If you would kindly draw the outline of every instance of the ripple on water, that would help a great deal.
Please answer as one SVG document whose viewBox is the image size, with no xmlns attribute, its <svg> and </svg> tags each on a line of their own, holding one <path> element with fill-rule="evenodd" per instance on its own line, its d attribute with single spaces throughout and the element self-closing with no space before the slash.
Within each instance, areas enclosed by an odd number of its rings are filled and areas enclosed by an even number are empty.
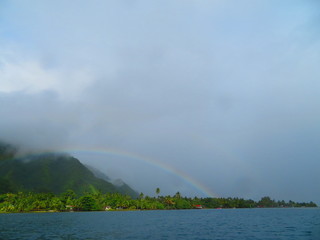
<svg viewBox="0 0 320 240">
<path fill-rule="evenodd" d="M 0 215 L 0 240 L 19 240 L 23 239 L 34 240 L 89 240 L 137 239 L 141 240 L 146 239 L 162 239 L 207 240 L 211 239 L 229 240 L 233 239 L 242 240 L 276 239 L 283 240 L 307 240 L 320 239 L 320 213 L 319 209 L 231 209 L 229 210 L 197 210 L 175 211 L 145 211 L 123 212 L 100 212 L 78 213 L 52 213 L 30 214 L 4 214 Z"/>
</svg>

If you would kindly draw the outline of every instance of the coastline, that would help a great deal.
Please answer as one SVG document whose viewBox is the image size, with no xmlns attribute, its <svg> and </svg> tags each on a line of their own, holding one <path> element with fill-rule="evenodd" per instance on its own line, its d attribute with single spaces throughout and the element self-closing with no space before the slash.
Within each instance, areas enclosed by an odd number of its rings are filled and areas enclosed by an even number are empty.
<svg viewBox="0 0 320 240">
<path fill-rule="evenodd" d="M 0 212 L 0 216 L 2 214 L 17 214 L 21 213 L 22 214 L 26 214 L 31 213 L 29 214 L 36 213 L 84 213 L 93 212 L 91 213 L 98 212 L 125 212 L 146 211 L 183 211 L 194 210 L 198 211 L 205 210 L 217 210 L 215 211 L 224 210 L 236 210 L 257 209 L 264 209 L 264 210 L 268 209 L 272 210 L 273 209 L 319 209 L 320 211 L 320 207 L 255 207 L 253 208 L 208 208 L 198 209 L 194 208 L 186 209 L 118 209 L 104 210 L 84 211 L 63 211 L 51 210 L 31 211 L 11 212 Z"/>
</svg>

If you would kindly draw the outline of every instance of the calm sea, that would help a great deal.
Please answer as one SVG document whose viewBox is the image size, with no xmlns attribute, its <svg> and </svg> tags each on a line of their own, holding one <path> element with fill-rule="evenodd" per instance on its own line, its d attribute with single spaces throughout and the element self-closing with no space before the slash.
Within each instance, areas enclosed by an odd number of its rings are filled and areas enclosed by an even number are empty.
<svg viewBox="0 0 320 240">
<path fill-rule="evenodd" d="M 301 209 L 233 209 L 211 210 L 188 210 L 166 211 L 134 211 L 112 212 L 44 213 L 12 214 L 0 214 L 0 240 L 23 239 L 29 240 L 38 239 L 76 239 L 106 239 L 110 240 L 115 239 L 181 239 L 185 240 L 198 239 L 242 240 L 273 239 L 290 240 L 301 239 L 320 240 L 320 209 L 309 209 L 305 208 Z"/>
</svg>

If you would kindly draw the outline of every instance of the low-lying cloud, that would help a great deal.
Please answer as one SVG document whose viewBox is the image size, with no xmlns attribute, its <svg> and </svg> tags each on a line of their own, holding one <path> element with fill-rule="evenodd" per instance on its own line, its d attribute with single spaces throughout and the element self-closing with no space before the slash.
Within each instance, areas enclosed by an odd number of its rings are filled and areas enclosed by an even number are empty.
<svg viewBox="0 0 320 240">
<path fill-rule="evenodd" d="M 318 31 L 314 23 L 318 17 L 312 2 L 286 1 L 279 3 L 267 1 L 221 2 L 213 1 L 165 1 L 160 4 L 143 1 L 108 1 L 80 2 L 76 5 L 62 1 L 46 1 L 27 3 L 8 1 L 2 4 L 3 17 L 0 22 L 1 35 L 0 80 L 0 139 L 18 144 L 28 148 L 61 151 L 65 150 L 84 149 L 91 151 L 98 149 L 117 149 L 124 152 L 141 155 L 180 171 L 186 176 L 208 188 L 217 195 L 257 198 L 267 195 L 279 199 L 290 199 L 298 201 L 320 200 L 317 183 L 320 179 L 315 169 L 319 169 L 317 143 L 319 128 L 319 50 Z M 184 179 L 157 167 L 147 167 L 132 158 L 88 155 L 77 153 L 80 160 L 94 164 L 110 174 L 117 173 L 140 191 L 153 194 L 156 187 L 161 186 L 162 194 L 171 193 L 176 189 L 186 195 L 203 194 Z"/>
</svg>

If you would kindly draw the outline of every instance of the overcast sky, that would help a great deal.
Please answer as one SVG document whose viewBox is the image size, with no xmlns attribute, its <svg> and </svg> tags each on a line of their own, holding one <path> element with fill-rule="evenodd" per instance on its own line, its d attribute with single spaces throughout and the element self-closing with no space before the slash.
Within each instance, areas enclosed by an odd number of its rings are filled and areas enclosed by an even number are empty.
<svg viewBox="0 0 320 240">
<path fill-rule="evenodd" d="M 71 152 L 83 162 L 91 164 L 115 178 L 121 178 L 140 192 L 152 195 L 156 187 L 160 187 L 162 194 L 173 194 L 178 191 L 187 196 L 207 196 L 201 189 L 220 197 L 240 197 L 258 199 L 266 195 L 276 199 L 320 202 L 320 29 L 320 5 L 318 1 L 308 0 L 163 0 L 159 1 L 139 0 L 95 0 L 89 1 L 1 0 L 0 8 L 0 139 L 38 150 L 46 149 Z M 97 149 L 115 152 L 111 154 L 96 153 Z"/>
</svg>

